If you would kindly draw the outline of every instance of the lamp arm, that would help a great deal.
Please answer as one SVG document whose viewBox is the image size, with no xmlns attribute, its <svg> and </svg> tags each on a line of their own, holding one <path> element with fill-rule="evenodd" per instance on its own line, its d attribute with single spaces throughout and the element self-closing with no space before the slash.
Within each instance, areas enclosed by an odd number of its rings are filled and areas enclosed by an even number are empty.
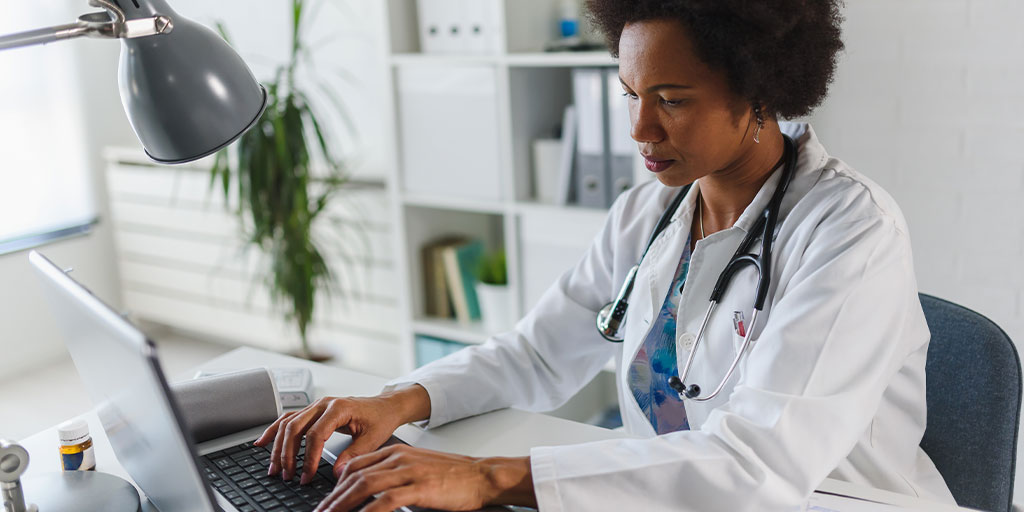
<svg viewBox="0 0 1024 512">
<path fill-rule="evenodd" d="M 2 36 L 0 36 L 0 50 L 45 44 L 60 40 L 76 38 L 88 35 L 89 29 L 78 23 L 68 24 L 38 29 Z"/>
<path fill-rule="evenodd" d="M 43 28 L 8 35 L 0 36 L 0 51 L 15 48 L 45 44 L 57 41 L 76 38 L 85 36 L 103 38 L 133 38 L 170 33 L 173 29 L 173 21 L 167 16 L 162 15 L 128 20 L 122 10 L 109 0 L 90 0 L 89 5 L 105 8 L 107 12 L 96 12 L 83 15 L 74 23 Z"/>
</svg>

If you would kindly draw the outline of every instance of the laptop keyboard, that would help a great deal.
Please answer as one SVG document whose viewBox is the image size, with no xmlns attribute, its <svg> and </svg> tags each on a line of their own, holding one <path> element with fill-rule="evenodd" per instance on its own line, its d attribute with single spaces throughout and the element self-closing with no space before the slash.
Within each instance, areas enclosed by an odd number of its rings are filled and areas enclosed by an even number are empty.
<svg viewBox="0 0 1024 512">
<path fill-rule="evenodd" d="M 321 459 L 315 476 L 309 485 L 300 486 L 298 475 L 290 481 L 283 481 L 279 475 L 267 476 L 270 454 L 270 447 L 256 447 L 249 441 L 201 457 L 209 483 L 241 512 L 272 511 L 310 511 L 333 490 L 336 482 L 333 476 L 332 465 L 325 460 Z M 305 451 L 305 440 L 303 439 L 296 463 L 296 470 L 301 472 Z"/>
</svg>

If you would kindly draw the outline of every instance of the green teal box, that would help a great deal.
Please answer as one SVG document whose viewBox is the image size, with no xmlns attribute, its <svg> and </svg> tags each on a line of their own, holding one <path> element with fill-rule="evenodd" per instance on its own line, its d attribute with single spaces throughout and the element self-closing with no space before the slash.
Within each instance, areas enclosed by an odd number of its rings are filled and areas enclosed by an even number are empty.
<svg viewBox="0 0 1024 512">
<path fill-rule="evenodd" d="M 446 356 L 466 347 L 466 344 L 444 339 L 420 335 L 415 336 L 415 348 L 416 366 L 419 367 Z"/>
</svg>

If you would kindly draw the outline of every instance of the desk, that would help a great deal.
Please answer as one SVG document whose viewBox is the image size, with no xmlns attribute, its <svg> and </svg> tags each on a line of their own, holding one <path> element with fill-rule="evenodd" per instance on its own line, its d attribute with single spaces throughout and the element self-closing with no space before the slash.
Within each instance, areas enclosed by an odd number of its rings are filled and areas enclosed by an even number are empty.
<svg viewBox="0 0 1024 512">
<path fill-rule="evenodd" d="M 505 409 L 462 420 L 428 431 L 409 425 L 401 426 L 395 434 L 411 445 L 425 448 L 474 456 L 527 456 L 532 446 L 571 444 L 615 438 L 628 437 L 626 433 L 514 409 Z M 202 364 L 196 370 L 215 371 L 264 366 L 306 367 L 313 371 L 316 396 L 369 396 L 377 394 L 384 384 L 385 379 L 252 348 L 241 348 Z M 908 496 L 828 479 L 818 488 L 824 491 L 863 498 L 916 510 L 943 511 L 964 511 L 968 509 L 940 505 Z M 32 458 L 26 477 L 45 472 L 60 471 L 57 449 L 56 427 L 51 427 L 24 439 L 21 443 L 29 452 Z M 94 440 L 98 469 L 132 481 L 115 458 L 97 416 L 92 412 L 85 414 Z M 194 371 L 176 376 L 177 380 L 190 379 Z"/>
</svg>

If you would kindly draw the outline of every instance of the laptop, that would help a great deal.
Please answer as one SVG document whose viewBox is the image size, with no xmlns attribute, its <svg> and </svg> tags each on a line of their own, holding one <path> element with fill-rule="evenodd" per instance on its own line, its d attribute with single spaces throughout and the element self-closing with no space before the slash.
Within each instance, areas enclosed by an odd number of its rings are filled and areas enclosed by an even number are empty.
<svg viewBox="0 0 1024 512">
<path fill-rule="evenodd" d="M 324 447 L 315 479 L 308 485 L 300 486 L 297 478 L 285 483 L 279 476 L 267 476 L 269 450 L 251 445 L 269 424 L 199 444 L 194 443 L 171 392 L 158 360 L 155 344 L 137 328 L 40 253 L 32 251 L 28 258 L 44 284 L 45 294 L 72 357 L 118 460 L 154 506 L 162 512 L 206 512 L 311 511 L 335 486 L 332 469 L 336 456 L 350 443 L 350 436 L 335 433 Z M 387 444 L 402 443 L 397 437 L 392 437 Z M 510 510 L 504 507 L 492 507 L 491 510 Z M 406 508 L 410 512 L 423 509 Z"/>
</svg>

